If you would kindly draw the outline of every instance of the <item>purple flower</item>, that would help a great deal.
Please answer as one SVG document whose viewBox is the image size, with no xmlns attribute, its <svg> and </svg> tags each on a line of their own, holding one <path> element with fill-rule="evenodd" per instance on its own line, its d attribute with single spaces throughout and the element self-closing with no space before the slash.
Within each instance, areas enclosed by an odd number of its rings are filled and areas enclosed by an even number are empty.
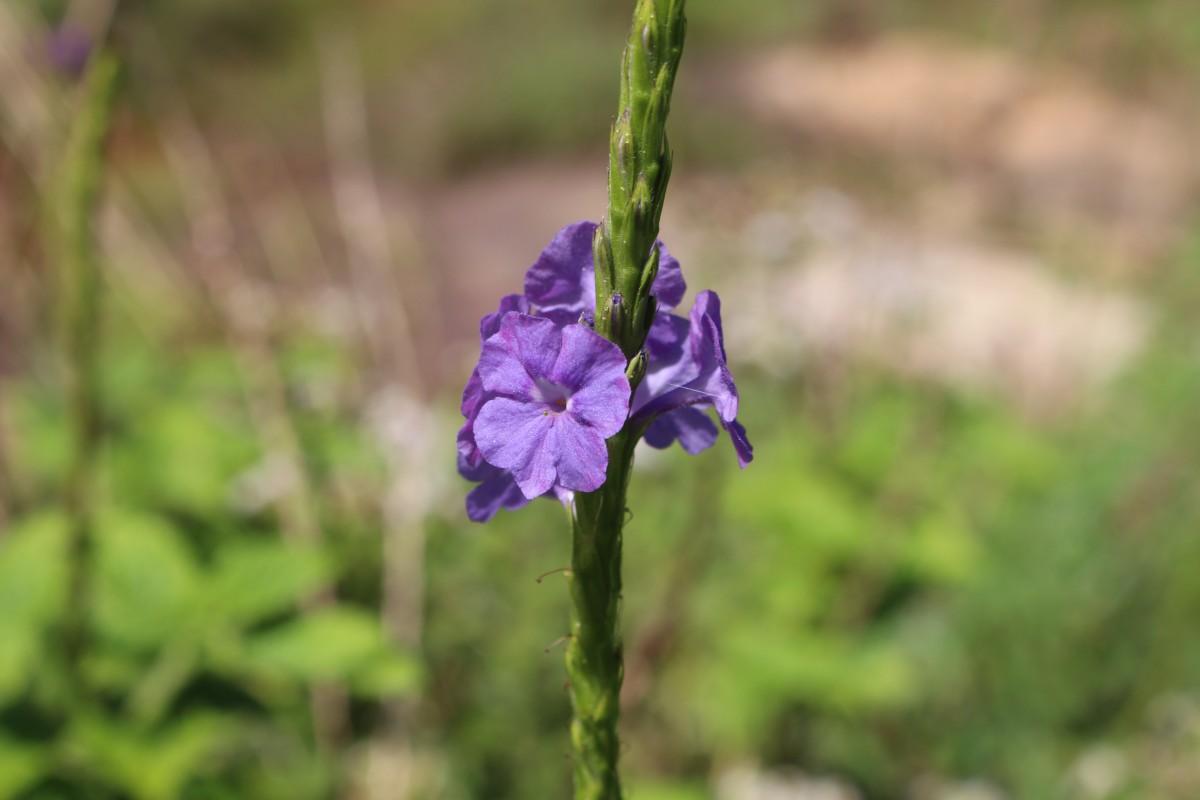
<svg viewBox="0 0 1200 800">
<path fill-rule="evenodd" d="M 65 22 L 49 34 L 47 48 L 50 60 L 55 67 L 73 77 L 82 75 L 90 58 L 94 44 L 91 35 L 80 26 Z"/>
<path fill-rule="evenodd" d="M 624 358 L 617 347 L 577 322 L 596 313 L 592 242 L 598 225 L 579 221 L 560 230 L 526 274 L 524 295 L 506 295 L 496 311 L 479 322 L 483 354 L 464 389 L 461 409 L 466 421 L 458 435 L 459 473 L 478 484 L 466 497 L 469 518 L 484 522 L 502 508 L 517 509 L 534 497 L 554 495 L 569 508 L 574 491 L 592 491 L 604 483 L 607 464 L 606 438 L 621 430 L 630 408 Z M 645 427 L 643 435 L 649 445 L 663 449 L 676 441 L 689 453 L 695 454 L 713 445 L 719 430 L 702 409 L 712 405 L 732 441 L 743 468 L 754 456 L 742 426 L 737 422 L 738 394 L 726 362 L 718 298 L 713 292 L 701 292 L 688 319 L 668 313 L 682 301 L 686 286 L 678 263 L 660 242 L 659 271 L 653 286 L 658 310 L 645 344 L 649 360 L 647 372 L 632 401 L 633 418 Z"/>
<path fill-rule="evenodd" d="M 511 473 L 487 463 L 475 443 L 474 424 L 481 407 L 496 395 L 484 390 L 477 366 L 471 373 L 462 395 L 461 411 L 466 420 L 458 434 L 458 471 L 463 478 L 480 484 L 469 492 L 466 499 L 467 514 L 472 521 L 485 522 L 501 509 L 516 510 L 530 503 L 521 491 Z M 497 312 L 485 315 L 479 325 L 481 343 L 497 333 L 504 315 L 511 311 L 525 312 L 530 309 L 524 295 L 508 295 L 501 299 Z M 557 487 L 549 493 L 569 508 L 574 492 Z"/>
<path fill-rule="evenodd" d="M 509 471 L 526 498 L 534 498 L 557 487 L 574 491 L 593 491 L 605 481 L 608 459 L 605 440 L 620 431 L 628 415 L 630 386 L 625 374 L 626 362 L 619 348 L 583 325 L 573 324 L 560 327 L 551 320 L 509 311 L 502 319 L 497 333 L 486 340 L 478 368 L 482 400 L 472 428 L 474 442 L 483 459 L 492 466 Z"/>
<path fill-rule="evenodd" d="M 753 459 L 753 449 L 746 437 L 744 428 L 736 421 L 739 403 L 739 395 L 728 367 L 724 348 L 719 299 L 714 292 L 704 291 L 698 294 L 689 318 L 686 339 L 669 343 L 672 351 L 678 346 L 678 359 L 651 360 L 647 373 L 637 390 L 633 403 L 632 419 L 650 422 L 644 437 L 650 446 L 665 447 L 677 439 L 686 451 L 693 454 L 710 446 L 716 439 L 716 428 L 698 408 L 715 407 L 719 419 L 733 442 L 740 466 L 744 467 Z M 678 335 L 681 328 L 674 326 L 672 330 Z"/>
</svg>

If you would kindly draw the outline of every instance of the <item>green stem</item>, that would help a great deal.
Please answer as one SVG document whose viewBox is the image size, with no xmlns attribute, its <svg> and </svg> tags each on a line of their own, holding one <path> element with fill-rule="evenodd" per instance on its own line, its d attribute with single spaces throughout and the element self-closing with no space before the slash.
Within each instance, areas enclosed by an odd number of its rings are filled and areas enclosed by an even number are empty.
<svg viewBox="0 0 1200 800">
<path fill-rule="evenodd" d="M 619 110 L 610 136 L 609 197 L 607 211 L 594 243 L 597 304 L 595 330 L 621 346 L 627 357 L 632 359 L 643 344 L 656 310 L 650 290 L 658 270 L 658 253 L 655 244 L 673 160 L 665 129 L 673 86 L 685 38 L 684 0 L 638 0 L 622 64 Z"/>
<path fill-rule="evenodd" d="M 596 269 L 596 331 L 621 347 L 630 362 L 628 374 L 634 390 L 645 370 L 644 341 L 657 309 L 651 288 L 658 269 L 657 235 L 672 160 L 664 127 L 685 33 L 684 0 L 638 0 L 622 64 L 620 104 L 610 140 L 609 205 L 593 244 Z M 572 603 L 572 630 L 565 657 L 574 716 L 571 728 L 576 800 L 621 800 L 618 764 L 620 745 L 617 731 L 624 666 L 620 628 L 622 535 L 627 512 L 626 497 L 635 446 L 642 433 L 641 426 L 630 423 L 607 443 L 609 459 L 605 484 L 597 491 L 575 495 L 572 531 L 572 564 L 568 578 Z"/>
<path fill-rule="evenodd" d="M 568 577 L 572 606 L 572 626 L 565 657 L 574 716 L 571 727 L 571 740 L 574 757 L 575 796 L 577 800 L 620 800 L 618 770 L 619 743 L 617 731 L 624 666 L 619 621 L 621 593 L 621 554 L 626 505 L 625 499 L 634 440 L 623 431 L 608 441 L 610 460 L 607 481 L 599 491 L 577 495 L 572 529 L 573 559 Z"/>
<path fill-rule="evenodd" d="M 91 66 L 83 88 L 82 105 L 74 121 L 63 162 L 57 200 L 56 235 L 63 267 L 61 288 L 64 305 L 64 332 L 67 367 L 67 390 L 72 438 L 72 458 L 66 480 L 64 501 L 69 518 L 68 565 L 69 597 L 64 636 L 66 668 L 76 695 L 84 694 L 80 660 L 86 648 L 86 601 L 91 532 L 94 509 L 93 488 L 96 459 L 100 444 L 98 336 L 101 310 L 101 280 L 93 223 L 103 175 L 103 150 L 116 83 L 117 67 L 115 60 L 101 54 Z"/>
</svg>

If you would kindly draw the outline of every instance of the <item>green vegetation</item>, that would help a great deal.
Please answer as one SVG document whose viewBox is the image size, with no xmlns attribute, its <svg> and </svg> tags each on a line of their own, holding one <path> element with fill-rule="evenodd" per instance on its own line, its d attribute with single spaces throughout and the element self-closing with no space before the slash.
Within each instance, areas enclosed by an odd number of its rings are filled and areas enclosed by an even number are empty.
<svg viewBox="0 0 1200 800">
<path fill-rule="evenodd" d="M 542 502 L 478 528 L 465 520 L 452 452 L 459 376 L 443 367 L 444 385 L 411 388 L 445 446 L 424 458 L 408 440 L 396 445 L 372 411 L 375 390 L 392 380 L 368 346 L 342 331 L 332 335 L 289 301 L 311 275 L 268 273 L 249 250 L 233 284 L 268 291 L 276 313 L 238 322 L 211 267 L 135 261 L 117 247 L 96 261 L 104 287 L 94 333 L 96 436 L 83 558 L 73 546 L 81 509 L 69 497 L 80 446 L 69 356 L 56 328 L 70 298 L 45 277 L 62 269 L 50 236 L 53 191 L 15 149 L 0 149 L 0 196 L 22 213 L 4 221 L 0 271 L 20 303 L 1 297 L 0 420 L 0 800 L 315 800 L 382 797 L 364 766 L 379 753 L 411 782 L 379 779 L 403 800 L 567 797 L 571 778 L 562 735 L 570 710 L 556 637 L 568 629 L 566 590 L 555 571 L 571 559 L 560 507 Z M 1006 404 L 861 363 L 816 361 L 798 376 L 759 374 L 735 362 L 757 460 L 738 476 L 727 441 L 699 459 L 674 452 L 639 454 L 625 539 L 626 679 L 623 764 L 632 800 L 715 800 L 715 779 L 732 764 L 840 775 L 871 800 L 902 800 L 921 779 L 989 780 L 1015 800 L 1164 800 L 1200 796 L 1200 495 L 1200 323 L 1200 220 L 1190 240 L 1121 286 L 1157 313 L 1150 344 L 1114 383 L 1058 419 L 1032 419 Z M 628 10 L 623 4 L 465 1 L 372 7 L 348 22 L 362 48 L 378 173 L 428 188 L 474 166 L 530 154 L 602 152 L 615 99 L 613 76 Z M 187 212 L 154 133 L 171 121 L 171 93 L 186 95 L 204 132 L 276 131 L 285 161 L 323 154 L 311 38 L 330 2 L 163 1 L 120 5 L 111 40 L 126 64 L 107 171 L 136 189 L 165 251 L 187 251 Z M 692 3 L 689 59 L 771 42 L 903 25 L 1007 42 L 1034 23 L 981 5 L 931 0 L 865 4 L 857 20 L 825 2 Z M 1123 90 L 1168 76 L 1195 87 L 1200 13 L 1188 0 L 1135 3 L 1041 4 L 1037 58 L 1076 53 L 1088 23 L 1113 31 L 1111 81 Z M 750 125 L 689 104 L 700 80 L 685 68 L 674 107 L 679 146 L 728 168 L 727 136 L 756 161 L 780 157 Z M 1073 779 L 1081 757 L 1110 746 L 1124 765 L 1104 794 L 1086 794 Z M 458 363 L 437 333 L 419 337 L 427 362 Z M 63 133 L 79 98 L 63 88 Z M 417 544 L 392 558 L 387 548 L 415 532 Z M 428 102 L 411 125 L 406 100 Z M 416 622 L 396 621 L 393 596 Z M 516 277 L 527 264 L 494 265 Z"/>
</svg>

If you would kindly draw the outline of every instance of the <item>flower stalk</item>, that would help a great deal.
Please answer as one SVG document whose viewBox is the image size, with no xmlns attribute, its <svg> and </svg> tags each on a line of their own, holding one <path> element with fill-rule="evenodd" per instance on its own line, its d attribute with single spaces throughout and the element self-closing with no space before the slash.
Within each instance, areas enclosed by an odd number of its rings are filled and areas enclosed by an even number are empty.
<svg viewBox="0 0 1200 800">
<path fill-rule="evenodd" d="M 675 444 L 694 455 L 714 445 L 720 432 L 705 410 L 713 409 L 743 468 L 753 459 L 753 449 L 738 418 L 739 395 L 726 358 L 719 297 L 708 289 L 697 294 L 687 317 L 672 313 L 682 303 L 687 287 L 680 265 L 657 236 L 672 165 L 665 124 L 685 34 L 684 0 L 638 0 L 622 64 L 620 104 L 611 135 L 608 208 L 602 222 L 578 221 L 561 228 L 525 273 L 523 292 L 502 297 L 496 312 L 484 316 L 479 327 L 481 355 L 464 388 L 460 409 L 465 421 L 457 436 L 459 474 L 477 484 L 466 496 L 466 513 L 473 521 L 486 522 L 502 509 L 515 510 L 540 497 L 560 501 L 570 511 L 573 553 L 567 577 L 571 602 L 571 627 L 565 657 L 573 716 L 571 731 L 576 800 L 620 800 L 618 719 L 624 668 L 620 625 L 623 528 L 629 514 L 626 499 L 635 447 L 640 439 L 659 450 Z"/>
<path fill-rule="evenodd" d="M 93 226 L 103 175 L 103 154 L 119 70 L 115 59 L 103 53 L 92 62 L 83 85 L 81 107 L 73 123 L 57 189 L 54 239 L 58 244 L 62 268 L 63 328 L 68 398 L 71 417 L 72 453 L 65 488 L 65 503 L 70 519 L 68 554 L 69 601 L 64 633 L 65 663 L 72 690 L 78 698 L 84 692 L 80 665 L 87 639 L 86 615 L 91 539 L 95 464 L 100 444 L 99 405 L 100 388 L 98 338 L 100 325 L 102 279 Z"/>
<path fill-rule="evenodd" d="M 646 370 L 645 341 L 658 308 L 651 290 L 660 267 L 659 223 L 671 168 L 671 154 L 664 126 L 685 35 L 684 0 L 638 0 L 622 64 L 619 107 L 610 138 L 609 199 L 607 212 L 593 239 L 596 302 L 595 331 L 619 346 L 629 362 L 627 376 L 634 392 Z M 619 433 L 607 440 L 608 462 L 606 481 L 597 491 L 576 493 L 572 523 L 572 561 L 568 579 L 572 604 L 571 631 L 565 658 L 574 715 L 571 726 L 576 800 L 620 800 L 618 720 L 624 669 L 620 623 L 622 534 L 627 512 L 626 497 L 635 446 L 646 425 L 631 417 Z"/>
<path fill-rule="evenodd" d="M 596 271 L 596 331 L 620 346 L 628 358 L 633 358 L 641 348 L 656 312 L 650 290 L 659 269 L 659 248 L 655 246 L 672 160 L 665 124 L 686 30 L 683 0 L 638 0 L 622 63 L 618 112 L 610 136 L 609 195 L 607 212 L 593 242 Z M 628 305 L 616 316 L 612 309 Z M 619 304 L 611 302 L 615 294 L 622 298 Z"/>
</svg>

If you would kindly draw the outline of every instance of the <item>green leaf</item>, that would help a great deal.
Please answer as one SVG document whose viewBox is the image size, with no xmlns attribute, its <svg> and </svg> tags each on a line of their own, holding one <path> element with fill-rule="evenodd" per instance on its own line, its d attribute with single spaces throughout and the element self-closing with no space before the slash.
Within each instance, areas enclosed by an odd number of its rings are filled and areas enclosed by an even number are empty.
<svg viewBox="0 0 1200 800">
<path fill-rule="evenodd" d="M 0 798 L 10 798 L 19 796 L 47 773 L 49 765 L 49 751 L 45 748 L 27 746 L 0 736 Z"/>
<path fill-rule="evenodd" d="M 732 481 L 727 489 L 724 500 L 729 516 L 762 532 L 785 537 L 795 547 L 833 556 L 852 557 L 858 553 L 869 527 L 870 519 L 863 507 L 844 486 L 796 461 L 788 462 L 781 459 L 774 461 L 764 461 L 755 481 Z"/>
<path fill-rule="evenodd" d="M 94 606 L 94 618 L 101 635 L 129 647 L 155 649 L 168 639 L 194 626 L 197 571 L 189 546 L 177 530 L 165 520 L 154 516 L 111 510 L 98 515 L 96 527 L 96 576 Z"/>
<path fill-rule="evenodd" d="M 137 417 L 132 436 L 115 442 L 109 460 L 119 495 L 143 506 L 178 509 L 209 517 L 227 504 L 230 477 L 251 463 L 255 454 L 252 437 L 244 436 L 240 416 L 220 414 L 195 398 L 169 395 Z"/>
<path fill-rule="evenodd" d="M 65 604 L 66 586 L 66 544 L 68 521 L 60 512 L 45 512 L 28 517 L 10 528 L 0 544 L 0 618 L 23 624 L 40 625 L 60 615 Z"/>
<path fill-rule="evenodd" d="M 930 515 L 921 520 L 903 547 L 902 563 L 918 577 L 949 584 L 964 584 L 977 574 L 981 560 L 980 547 L 977 537 L 961 514 L 951 508 Z"/>
<path fill-rule="evenodd" d="M 708 800 L 711 796 L 703 786 L 690 783 L 652 781 L 640 781 L 635 778 L 629 781 L 625 791 L 629 800 Z"/>
<path fill-rule="evenodd" d="M 278 542 L 242 542 L 230 542 L 220 552 L 206 592 L 206 613 L 217 619 L 245 625 L 252 624 L 287 610 L 319 588 L 328 578 L 331 571 L 324 555 L 315 548 L 284 545 Z"/>
<path fill-rule="evenodd" d="M 839 455 L 840 461 L 852 475 L 871 484 L 881 483 L 895 469 L 911 436 L 914 420 L 913 402 L 908 395 L 881 394 L 860 409 L 845 436 Z"/>
<path fill-rule="evenodd" d="M 384 641 L 378 617 L 363 610 L 343 605 L 338 605 L 320 609 L 253 638 L 247 643 L 245 658 L 252 669 L 307 681 L 347 679 L 362 675 L 365 679 L 376 666 L 379 659 L 392 653 Z"/>
<path fill-rule="evenodd" d="M 377 657 L 357 671 L 352 680 L 352 690 L 359 695 L 369 697 L 397 697 L 410 694 L 421 685 L 422 672 L 419 662 L 410 656 L 399 653 L 386 653 Z"/>
<path fill-rule="evenodd" d="M 66 544 L 67 520 L 60 513 L 43 513 L 26 518 L 10 528 L 0 547 L 0 704 L 24 691 L 42 653 L 42 632 L 46 625 L 61 613 L 65 605 L 66 587 Z"/>
<path fill-rule="evenodd" d="M 84 755 L 91 768 L 114 786 L 136 800 L 177 800 L 190 779 L 199 774 L 213 753 L 228 746 L 235 729 L 231 721 L 217 716 L 206 715 L 189 717 L 169 727 L 145 734 L 103 718 L 86 718 L 79 721 L 70 732 L 71 745 Z"/>
<path fill-rule="evenodd" d="M 29 383 L 5 386 L 5 400 L 8 407 L 13 431 L 19 431 L 21 435 L 13 437 L 12 463 L 20 465 L 22 476 L 31 489 L 61 491 L 63 476 L 67 474 L 72 452 L 70 426 L 65 423 L 66 414 L 64 397 Z"/>
</svg>

